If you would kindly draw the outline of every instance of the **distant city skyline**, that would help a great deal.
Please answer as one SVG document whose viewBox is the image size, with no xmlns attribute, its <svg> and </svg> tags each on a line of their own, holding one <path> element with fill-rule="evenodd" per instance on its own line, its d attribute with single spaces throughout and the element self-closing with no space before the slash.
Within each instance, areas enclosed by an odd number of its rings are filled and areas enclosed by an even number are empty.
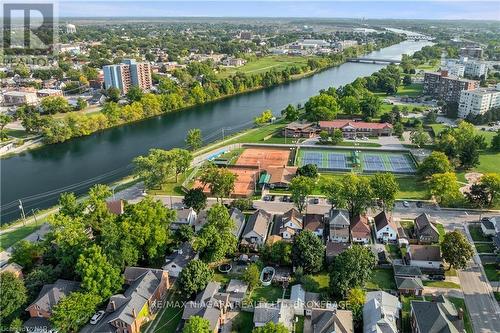
<svg viewBox="0 0 500 333">
<path fill-rule="evenodd" d="M 340 18 L 393 19 L 432 19 L 455 20 L 459 19 L 478 20 L 500 20 L 500 2 L 496 1 L 308 1 L 241 1 L 237 0 L 201 1 L 93 1 L 63 0 L 59 2 L 59 17 L 66 17 L 255 17 Z"/>
</svg>

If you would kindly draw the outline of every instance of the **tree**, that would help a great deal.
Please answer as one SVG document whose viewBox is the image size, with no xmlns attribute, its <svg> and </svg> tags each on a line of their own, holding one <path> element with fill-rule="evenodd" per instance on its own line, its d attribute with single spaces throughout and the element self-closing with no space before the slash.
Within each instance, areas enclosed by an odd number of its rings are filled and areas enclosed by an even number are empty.
<svg viewBox="0 0 500 333">
<path fill-rule="evenodd" d="M 217 201 L 222 198 L 227 197 L 234 191 L 234 185 L 237 178 L 237 175 L 233 173 L 229 170 L 225 168 L 218 168 L 212 163 L 207 163 L 203 168 L 201 172 L 200 180 L 204 186 L 209 185 L 210 193 L 217 198 Z"/>
<path fill-rule="evenodd" d="M 375 267 L 376 259 L 374 255 L 368 247 L 358 245 L 354 245 L 336 257 L 330 271 L 330 282 L 329 284 L 330 292 L 335 295 L 342 296 L 346 295 L 349 289 L 356 288 L 363 288 L 364 286 L 371 276 L 373 268 Z"/>
<path fill-rule="evenodd" d="M 258 327 L 253 329 L 252 333 L 289 333 L 288 329 L 281 323 L 279 323 L 275 324 L 275 323 L 271 321 L 262 326 L 263 327 Z"/>
<path fill-rule="evenodd" d="M 364 212 L 372 203 L 373 193 L 368 178 L 349 173 L 341 178 L 342 190 L 341 195 L 344 199 L 338 199 L 338 203 L 343 203 L 345 206 L 337 206 L 337 208 L 345 208 L 348 210 L 350 218 L 351 218 Z"/>
<path fill-rule="evenodd" d="M 238 209 L 243 212 L 246 211 L 253 209 L 253 203 L 252 199 L 248 198 L 238 198 L 240 199 L 236 199 L 231 202 L 231 207 L 237 208 Z"/>
<path fill-rule="evenodd" d="M 492 138 L 491 145 L 491 149 L 494 151 L 500 151 L 500 130 L 497 130 L 496 135 Z"/>
<path fill-rule="evenodd" d="M 402 123 L 400 122 L 396 122 L 398 123 L 395 123 L 393 128 L 394 130 L 394 135 L 401 137 L 404 131 L 404 127 Z"/>
<path fill-rule="evenodd" d="M 352 115 L 360 113 L 360 104 L 358 100 L 355 96 L 344 96 L 340 101 L 340 106 L 344 114 Z"/>
<path fill-rule="evenodd" d="M 321 94 L 311 97 L 305 104 L 305 112 L 306 119 L 313 122 L 323 120 L 333 120 L 336 116 L 339 111 L 339 107 L 337 102 L 336 97 L 326 93 L 319 93 Z"/>
<path fill-rule="evenodd" d="M 189 150 L 193 151 L 199 149 L 203 144 L 202 134 L 200 129 L 194 128 L 196 129 L 190 129 L 188 132 L 185 140 Z"/>
<path fill-rule="evenodd" d="M 51 114 L 62 113 L 68 112 L 70 109 L 68 102 L 64 97 L 60 96 L 50 96 L 42 99 L 40 105 L 42 109 L 45 113 Z"/>
<path fill-rule="evenodd" d="M 242 278 L 248 285 L 250 290 L 260 285 L 260 269 L 258 265 L 254 263 L 248 266 L 246 270 L 243 274 Z"/>
<path fill-rule="evenodd" d="M 419 176 L 425 179 L 431 176 L 436 173 L 444 173 L 453 171 L 451 164 L 446 155 L 442 152 L 437 151 L 433 151 L 429 156 L 424 159 L 418 167 L 418 172 Z"/>
<path fill-rule="evenodd" d="M 189 262 L 186 266 L 181 272 L 179 276 L 179 283 L 180 289 L 183 293 L 185 297 L 189 297 L 198 292 L 204 289 L 207 285 L 212 279 L 213 273 L 212 269 L 210 269 L 208 265 L 201 261 L 196 259 Z"/>
<path fill-rule="evenodd" d="M 87 108 L 88 104 L 86 100 L 80 97 L 77 100 L 76 106 L 75 109 L 79 111 L 79 110 L 83 110 L 83 109 Z"/>
<path fill-rule="evenodd" d="M 135 167 L 134 172 L 135 176 L 144 180 L 145 188 L 157 188 L 166 182 L 169 177 L 173 175 L 174 171 L 172 155 L 167 151 L 160 149 L 151 149 L 148 155 L 135 157 L 133 161 Z"/>
<path fill-rule="evenodd" d="M 198 238 L 196 239 L 195 246 L 202 254 L 203 258 L 211 262 L 219 261 L 236 250 L 237 246 L 237 239 L 234 234 L 235 224 L 231 218 L 226 207 L 221 204 L 216 204 L 210 208 L 207 214 L 207 221 L 200 232 Z"/>
<path fill-rule="evenodd" d="M 314 188 L 314 180 L 308 177 L 301 176 L 297 176 L 292 179 L 290 186 L 291 197 L 296 206 L 298 210 L 302 213 L 305 208 L 307 204 L 306 199 L 307 201 L 307 197 L 311 194 Z"/>
<path fill-rule="evenodd" d="M 44 252 L 44 248 L 39 244 L 25 240 L 20 240 L 12 246 L 13 250 L 11 256 L 11 260 L 22 266 L 26 271 L 30 271 L 36 262 L 42 257 Z"/>
<path fill-rule="evenodd" d="M 176 182 L 178 182 L 178 175 L 183 173 L 187 171 L 190 166 L 193 159 L 191 152 L 183 149 L 175 148 L 169 151 L 168 150 L 169 156 L 168 161 L 169 165 L 173 166 L 174 171 L 176 178 Z"/>
<path fill-rule="evenodd" d="M 500 199 L 500 174 L 496 173 L 490 173 L 482 176 L 479 184 L 484 187 L 484 189 L 487 194 L 488 201 L 486 206 L 491 206 Z"/>
<path fill-rule="evenodd" d="M 403 85 L 408 86 L 412 84 L 412 80 L 410 75 L 405 75 L 403 79 Z"/>
<path fill-rule="evenodd" d="M 5 132 L 4 131 L 5 126 L 13 120 L 11 116 L 4 114 L 0 114 L 0 140 L 3 140 L 7 138 L 7 136 Z"/>
<path fill-rule="evenodd" d="M 27 300 L 27 291 L 24 285 L 23 280 L 17 277 L 11 272 L 2 272 L 0 275 L 0 322 L 4 323 L 8 321 L 8 319 L 12 319 L 11 316 L 15 316 L 18 312 L 22 311 L 23 306 Z"/>
<path fill-rule="evenodd" d="M 210 333 L 212 332 L 210 328 L 210 323 L 207 319 L 197 316 L 191 316 L 188 320 L 184 327 L 182 331 L 184 333 Z"/>
<path fill-rule="evenodd" d="M 459 190 L 459 183 L 458 185 L 456 174 L 452 172 L 447 172 L 431 175 L 429 182 L 429 190 L 432 196 L 434 196 L 438 203 L 449 206 L 457 203 L 457 202 L 462 196 Z"/>
<path fill-rule="evenodd" d="M 143 91 L 142 90 L 139 86 L 135 85 L 134 85 L 132 86 L 131 86 L 126 94 L 127 99 L 131 102 L 136 102 L 141 101 L 141 100 L 144 95 Z"/>
<path fill-rule="evenodd" d="M 362 99 L 360 103 L 360 108 L 363 115 L 364 119 L 369 119 L 374 117 L 379 113 L 382 103 L 378 97 L 376 95 L 370 94 Z"/>
<path fill-rule="evenodd" d="M 389 173 L 377 173 L 372 177 L 370 179 L 370 185 L 373 191 L 374 197 L 382 201 L 384 210 L 385 210 L 389 207 L 392 207 L 395 201 L 397 194 L 399 190 L 399 186 L 396 179 L 394 175 Z"/>
<path fill-rule="evenodd" d="M 354 321 L 358 324 L 362 322 L 363 308 L 365 300 L 366 295 L 364 290 L 360 288 L 353 288 L 348 291 L 347 298 L 348 309 L 352 311 L 353 315 Z"/>
<path fill-rule="evenodd" d="M 123 279 L 118 268 L 114 267 L 109 261 L 99 245 L 94 244 L 83 251 L 78 260 L 75 269 L 82 279 L 81 285 L 83 289 L 90 293 L 100 296 L 100 300 L 106 299 L 122 288 Z"/>
<path fill-rule="evenodd" d="M 183 203 L 185 206 L 193 208 L 196 212 L 199 212 L 206 207 L 207 199 L 207 197 L 202 188 L 193 188 L 188 191 L 185 194 L 183 199 Z"/>
<path fill-rule="evenodd" d="M 300 167 L 297 170 L 297 175 L 300 176 L 308 177 L 314 179 L 316 179 L 318 176 L 318 168 L 316 164 L 307 164 Z"/>
<path fill-rule="evenodd" d="M 98 304 L 102 299 L 97 295 L 91 293 L 77 292 L 72 292 L 67 297 L 63 297 L 52 309 L 52 313 L 50 319 L 50 321 L 59 332 L 77 332 L 87 323 L 94 313 Z"/>
<path fill-rule="evenodd" d="M 410 138 L 411 142 L 417 146 L 419 148 L 420 148 L 425 145 L 430 141 L 429 136 L 421 126 L 420 126 L 410 133 Z"/>
<path fill-rule="evenodd" d="M 455 230 L 451 232 L 446 233 L 443 240 L 441 244 L 441 250 L 443 258 L 449 265 L 449 269 L 453 268 L 456 269 L 465 269 L 467 266 L 467 262 L 471 259 L 474 254 L 474 251 L 471 244 L 461 232 Z"/>
<path fill-rule="evenodd" d="M 322 192 L 326 197 L 329 203 L 334 207 L 342 208 L 347 206 L 347 200 L 343 188 L 343 184 L 339 179 L 335 178 L 326 180 L 323 184 L 321 188 Z"/>
<path fill-rule="evenodd" d="M 121 94 L 120 90 L 114 87 L 111 87 L 106 90 L 106 95 L 108 99 L 108 101 L 115 102 L 115 103 L 119 101 L 121 96 Z"/>
<path fill-rule="evenodd" d="M 299 119 L 299 114 L 300 116 L 299 110 L 295 107 L 293 105 L 289 104 L 286 108 L 281 111 L 281 113 L 287 121 L 295 121 Z"/>
<path fill-rule="evenodd" d="M 301 266 L 306 273 L 315 273 L 321 270 L 323 263 L 325 248 L 322 241 L 320 239 L 316 234 L 308 230 L 304 230 L 295 237 L 292 246 L 292 261 L 295 266 Z"/>
<path fill-rule="evenodd" d="M 342 142 L 344 137 L 343 136 L 343 132 L 339 129 L 334 129 L 331 134 L 331 137 L 330 135 L 332 145 L 337 145 L 341 142 Z"/>
<path fill-rule="evenodd" d="M 53 283 L 57 278 L 59 272 L 51 266 L 38 266 L 25 276 L 25 285 L 27 289 L 30 299 L 34 299 L 37 295 L 43 286 L 43 285 Z"/>
<path fill-rule="evenodd" d="M 292 264 L 292 243 L 285 241 L 281 240 L 275 242 L 272 244 L 266 244 L 260 249 L 261 255 L 264 261 L 273 264 L 278 264 L 284 266 L 288 266 Z"/>
<path fill-rule="evenodd" d="M 260 125 L 262 125 L 268 123 L 272 120 L 273 116 L 272 111 L 268 109 L 268 110 L 263 111 L 261 115 L 255 118 L 255 124 Z"/>
</svg>

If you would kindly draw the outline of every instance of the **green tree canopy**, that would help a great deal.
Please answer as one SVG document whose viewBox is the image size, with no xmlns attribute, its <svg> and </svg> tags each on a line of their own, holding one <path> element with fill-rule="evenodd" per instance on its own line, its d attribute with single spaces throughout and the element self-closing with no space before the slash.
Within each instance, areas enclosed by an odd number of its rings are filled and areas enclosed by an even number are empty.
<svg viewBox="0 0 500 333">
<path fill-rule="evenodd" d="M 271 321 L 265 324 L 267 325 L 260 327 L 258 327 L 253 329 L 252 333 L 289 333 L 289 330 L 281 323 L 275 324 L 275 323 Z"/>
<path fill-rule="evenodd" d="M 52 313 L 50 319 L 50 321 L 59 332 L 77 332 L 87 323 L 94 313 L 98 304 L 101 300 L 100 297 L 91 293 L 74 292 L 63 298 L 52 308 Z"/>
<path fill-rule="evenodd" d="M 462 195 L 459 190 L 459 183 L 458 185 L 456 174 L 452 172 L 446 172 L 432 175 L 429 181 L 429 190 L 431 195 L 436 199 L 438 203 L 449 206 L 454 205 L 462 199 Z"/>
<path fill-rule="evenodd" d="M 185 140 L 188 147 L 191 151 L 198 149 L 203 145 L 202 133 L 200 129 L 196 128 L 192 129 L 190 129 L 187 134 Z"/>
<path fill-rule="evenodd" d="M 14 316 L 21 312 L 27 300 L 27 290 L 22 279 L 17 277 L 11 272 L 2 272 L 0 275 L 0 322 L 5 323 L 13 319 L 12 316 Z"/>
<path fill-rule="evenodd" d="M 189 262 L 186 266 L 181 272 L 179 276 L 179 286 L 185 297 L 189 297 L 198 292 L 204 289 L 211 280 L 213 275 L 213 271 L 208 266 L 208 265 L 201 261 L 196 259 Z"/>
<path fill-rule="evenodd" d="M 443 259 L 449 264 L 449 268 L 459 269 L 463 269 L 467 267 L 467 262 L 471 259 L 474 254 L 474 251 L 471 244 L 461 232 L 455 230 L 451 232 L 446 233 L 443 240 L 441 244 L 441 248 Z"/>
<path fill-rule="evenodd" d="M 308 230 L 304 230 L 295 237 L 292 246 L 292 259 L 294 266 L 301 266 L 306 273 L 315 273 L 321 270 L 323 264 L 325 249 L 323 243 L 317 235 Z"/>
<path fill-rule="evenodd" d="M 434 174 L 439 173 L 444 173 L 453 171 L 452 166 L 446 155 L 442 152 L 437 151 L 433 151 L 430 155 L 423 160 L 418 167 L 418 174 L 424 179 L 428 178 Z"/>
<path fill-rule="evenodd" d="M 193 188 L 189 190 L 188 190 L 184 196 L 183 201 L 183 203 L 185 206 L 193 208 L 196 212 L 199 212 L 206 207 L 207 199 L 207 197 L 202 188 Z"/>
<path fill-rule="evenodd" d="M 256 287 L 260 285 L 260 270 L 259 266 L 255 263 L 249 265 L 243 274 L 242 279 L 249 285 L 249 289 L 251 290 Z"/>
<path fill-rule="evenodd" d="M 384 210 L 392 208 L 399 190 L 399 186 L 397 182 L 396 178 L 393 174 L 389 173 L 377 173 L 372 177 L 370 179 L 370 185 L 373 191 L 374 197 L 382 201 L 383 203 Z"/>
<path fill-rule="evenodd" d="M 210 333 L 212 332 L 210 328 L 210 323 L 207 319 L 197 316 L 191 316 L 186 323 L 183 328 L 182 333 Z"/>
</svg>

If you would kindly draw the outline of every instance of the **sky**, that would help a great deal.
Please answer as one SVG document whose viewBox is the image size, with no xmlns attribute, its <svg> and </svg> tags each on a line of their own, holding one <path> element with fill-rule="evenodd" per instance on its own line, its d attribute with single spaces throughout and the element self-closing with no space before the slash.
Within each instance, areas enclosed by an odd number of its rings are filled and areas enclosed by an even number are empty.
<svg viewBox="0 0 500 333">
<path fill-rule="evenodd" d="M 485 1 L 466 0 L 460 1 L 443 0 L 439 1 L 422 0 L 418 1 L 403 0 L 395 1 L 376 1 L 372 0 L 358 1 L 293 1 L 275 0 L 247 1 L 236 0 L 202 1 L 172 1 L 168 0 L 148 1 L 120 1 L 114 0 L 95 1 L 59 0 L 59 17 L 212 17 L 307 17 L 330 18 L 364 18 L 383 19 L 388 18 L 411 19 L 446 19 L 493 20 L 500 20 L 500 0 Z"/>
</svg>

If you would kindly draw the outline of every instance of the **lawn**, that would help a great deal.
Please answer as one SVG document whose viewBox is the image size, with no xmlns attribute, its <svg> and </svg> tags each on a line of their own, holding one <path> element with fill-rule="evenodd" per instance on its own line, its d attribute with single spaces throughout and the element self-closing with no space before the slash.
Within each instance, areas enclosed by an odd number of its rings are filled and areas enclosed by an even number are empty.
<svg viewBox="0 0 500 333">
<path fill-rule="evenodd" d="M 483 267 L 485 271 L 487 277 L 489 281 L 500 281 L 499 271 L 496 264 L 484 264 Z"/>
<path fill-rule="evenodd" d="M 473 329 L 470 316 L 465 303 L 464 299 L 459 298 L 449 297 L 450 302 L 454 304 L 457 309 L 462 308 L 464 312 L 464 327 L 467 333 L 473 333 Z"/>
<path fill-rule="evenodd" d="M 13 231 L 4 233 L 0 235 L 0 250 L 4 250 L 8 248 L 17 242 L 23 239 L 40 228 L 41 224 L 39 223 L 31 223 L 27 225 L 20 227 Z"/>
<path fill-rule="evenodd" d="M 303 277 L 301 281 L 303 286 L 304 290 L 310 292 L 314 292 L 318 293 L 325 292 L 328 290 L 329 282 L 329 276 L 327 272 L 323 272 L 313 275 L 307 275 Z"/>
<path fill-rule="evenodd" d="M 304 329 L 304 316 L 296 316 L 297 320 L 295 326 L 295 331 L 293 332 L 299 333 L 303 333 Z"/>
<path fill-rule="evenodd" d="M 28 136 L 28 135 L 25 130 L 22 130 L 10 129 L 7 128 L 4 130 L 7 135 L 11 137 L 18 138 L 24 138 Z"/>
<path fill-rule="evenodd" d="M 396 94 L 398 96 L 410 96 L 408 97 L 418 96 L 422 94 L 423 88 L 423 84 L 416 83 L 412 83 L 412 84 L 407 86 L 401 85 L 398 88 L 398 90 Z"/>
<path fill-rule="evenodd" d="M 435 223 L 435 225 L 439 233 L 439 242 L 441 243 L 443 240 L 446 233 L 446 232 L 443 225 L 440 223 Z"/>
<path fill-rule="evenodd" d="M 276 135 L 281 132 L 281 130 L 286 124 L 282 122 L 277 123 L 268 125 L 252 130 L 238 138 L 229 141 L 227 144 L 239 142 L 244 143 L 248 143 L 269 142 L 265 140 L 266 138 L 271 139 L 272 136 Z M 284 137 L 283 140 L 284 142 Z"/>
<path fill-rule="evenodd" d="M 233 319 L 232 328 L 232 332 L 245 333 L 251 333 L 253 329 L 254 324 L 253 323 L 253 313 L 251 312 L 240 311 L 237 316 Z"/>
<path fill-rule="evenodd" d="M 402 257 L 400 249 L 398 245 L 394 244 L 386 244 L 385 246 L 386 250 L 390 255 L 392 259 L 401 259 Z"/>
<path fill-rule="evenodd" d="M 265 301 L 270 302 L 274 302 L 283 297 L 283 288 L 276 286 L 272 285 L 270 286 L 262 286 L 256 287 L 252 290 L 251 295 L 251 300 L 257 302 L 262 300 Z"/>
<path fill-rule="evenodd" d="M 182 189 L 182 185 L 186 178 L 187 177 L 191 174 L 192 170 L 192 169 L 189 170 L 183 173 L 178 176 L 178 182 L 177 180 L 176 182 L 174 177 L 170 178 L 167 182 L 162 185 L 161 189 L 154 190 L 150 190 L 149 189 L 148 194 L 153 195 L 175 195 L 184 196 L 185 193 L 184 193 Z"/>
<path fill-rule="evenodd" d="M 376 269 L 372 271 L 372 276 L 366 285 L 366 289 L 379 290 L 395 290 L 396 288 L 394 278 L 394 274 L 392 269 Z"/>
<path fill-rule="evenodd" d="M 154 331 L 150 333 L 159 332 L 175 332 L 178 325 L 181 320 L 183 311 L 182 301 L 179 295 L 173 287 L 169 292 L 166 304 L 170 305 L 159 312 L 154 321 L 149 324 L 146 328 L 141 330 L 148 333 L 154 322 L 158 321 Z"/>
<path fill-rule="evenodd" d="M 402 316 L 402 332 L 407 333 L 411 332 L 410 319 L 410 313 L 411 311 L 410 304 L 412 300 L 422 300 L 421 298 L 412 296 L 401 296 L 402 310 L 401 312 Z"/>
<path fill-rule="evenodd" d="M 496 298 L 497 302 L 500 302 L 500 292 L 494 292 L 495 300 Z"/>
<path fill-rule="evenodd" d="M 259 58 L 255 60 L 251 60 L 244 65 L 240 67 L 228 68 L 221 70 L 218 76 L 222 78 L 230 76 L 235 74 L 239 72 L 247 74 L 255 74 L 260 73 L 267 72 L 271 70 L 277 70 L 279 71 L 289 67 L 296 66 L 300 67 L 307 64 L 308 59 L 313 59 L 310 57 L 286 56 L 278 56 L 274 55 Z"/>
<path fill-rule="evenodd" d="M 381 147 L 382 145 L 378 143 L 370 142 L 357 142 L 347 141 L 343 141 L 339 143 L 336 146 L 358 147 Z"/>
<path fill-rule="evenodd" d="M 460 285 L 457 284 L 457 283 L 446 281 L 423 281 L 424 286 L 428 287 L 437 288 L 442 288 L 457 289 L 461 289 Z"/>
<path fill-rule="evenodd" d="M 492 240 L 488 237 L 483 235 L 482 231 L 480 226 L 476 225 L 469 225 L 468 227 L 472 238 L 475 242 L 479 241 L 480 243 L 481 241 L 488 242 Z"/>
<path fill-rule="evenodd" d="M 495 249 L 493 243 L 476 243 L 474 244 L 478 253 L 493 253 Z"/>
</svg>

